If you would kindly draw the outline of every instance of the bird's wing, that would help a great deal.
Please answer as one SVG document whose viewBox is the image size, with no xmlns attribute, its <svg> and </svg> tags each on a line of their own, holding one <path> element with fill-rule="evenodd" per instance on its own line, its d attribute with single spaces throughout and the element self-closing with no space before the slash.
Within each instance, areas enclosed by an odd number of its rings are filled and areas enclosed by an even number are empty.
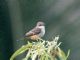
<svg viewBox="0 0 80 60">
<path fill-rule="evenodd" d="M 26 32 L 26 36 L 30 36 L 39 34 L 41 31 L 41 29 L 39 28 L 35 28 L 33 29 L 27 33 Z"/>
</svg>

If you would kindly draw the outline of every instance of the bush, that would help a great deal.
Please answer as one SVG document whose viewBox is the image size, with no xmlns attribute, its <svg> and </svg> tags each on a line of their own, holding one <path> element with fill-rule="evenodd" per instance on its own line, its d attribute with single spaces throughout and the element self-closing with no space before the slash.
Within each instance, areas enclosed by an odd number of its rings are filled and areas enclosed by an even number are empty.
<svg viewBox="0 0 80 60">
<path fill-rule="evenodd" d="M 10 60 L 12 60 L 19 55 L 25 52 L 26 50 L 27 52 L 26 57 L 21 60 L 29 60 L 29 58 L 32 60 L 59 60 L 57 59 L 62 60 L 67 60 L 68 56 L 69 56 L 70 50 L 68 50 L 67 56 L 61 48 L 60 49 L 61 42 L 58 43 L 59 37 L 58 35 L 57 38 L 56 36 L 53 40 L 52 38 L 52 41 L 47 41 L 40 38 L 39 38 L 37 42 L 33 42 L 31 43 L 29 42 L 25 45 L 24 45 L 19 49 L 11 56 Z"/>
</svg>

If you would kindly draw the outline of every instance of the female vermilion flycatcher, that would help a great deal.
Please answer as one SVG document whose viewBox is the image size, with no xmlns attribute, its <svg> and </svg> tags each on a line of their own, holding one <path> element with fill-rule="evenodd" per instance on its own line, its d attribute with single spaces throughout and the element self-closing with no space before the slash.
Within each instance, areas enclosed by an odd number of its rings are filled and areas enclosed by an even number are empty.
<svg viewBox="0 0 80 60">
<path fill-rule="evenodd" d="M 36 40 L 44 36 L 45 32 L 45 26 L 44 22 L 40 22 L 42 21 L 36 23 L 38 24 L 31 30 L 25 34 L 25 37 L 28 37 L 33 40 Z"/>
</svg>

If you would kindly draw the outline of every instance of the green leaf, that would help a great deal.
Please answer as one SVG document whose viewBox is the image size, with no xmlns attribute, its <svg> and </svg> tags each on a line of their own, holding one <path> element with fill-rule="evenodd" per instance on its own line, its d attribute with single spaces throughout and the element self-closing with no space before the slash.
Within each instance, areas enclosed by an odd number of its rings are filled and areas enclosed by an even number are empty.
<svg viewBox="0 0 80 60">
<path fill-rule="evenodd" d="M 23 46 L 19 49 L 11 56 L 10 60 L 12 60 L 17 56 L 23 53 L 31 47 L 33 46 L 31 45 L 33 44 L 29 43 L 28 44 Z"/>
<path fill-rule="evenodd" d="M 64 52 L 64 51 L 59 48 L 58 49 L 58 55 L 60 59 L 61 60 L 67 60 L 68 56 L 69 58 L 70 50 L 68 50 L 67 56 Z"/>
<path fill-rule="evenodd" d="M 70 49 L 69 49 L 67 54 L 66 59 L 67 60 L 70 54 Z"/>
</svg>

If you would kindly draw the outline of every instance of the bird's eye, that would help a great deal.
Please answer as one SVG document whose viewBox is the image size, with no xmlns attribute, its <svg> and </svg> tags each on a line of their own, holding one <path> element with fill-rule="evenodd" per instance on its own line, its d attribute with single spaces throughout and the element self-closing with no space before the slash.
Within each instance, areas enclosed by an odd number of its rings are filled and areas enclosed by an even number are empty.
<svg viewBox="0 0 80 60">
<path fill-rule="evenodd" d="M 42 24 L 39 24 L 39 26 L 42 26 Z"/>
</svg>

